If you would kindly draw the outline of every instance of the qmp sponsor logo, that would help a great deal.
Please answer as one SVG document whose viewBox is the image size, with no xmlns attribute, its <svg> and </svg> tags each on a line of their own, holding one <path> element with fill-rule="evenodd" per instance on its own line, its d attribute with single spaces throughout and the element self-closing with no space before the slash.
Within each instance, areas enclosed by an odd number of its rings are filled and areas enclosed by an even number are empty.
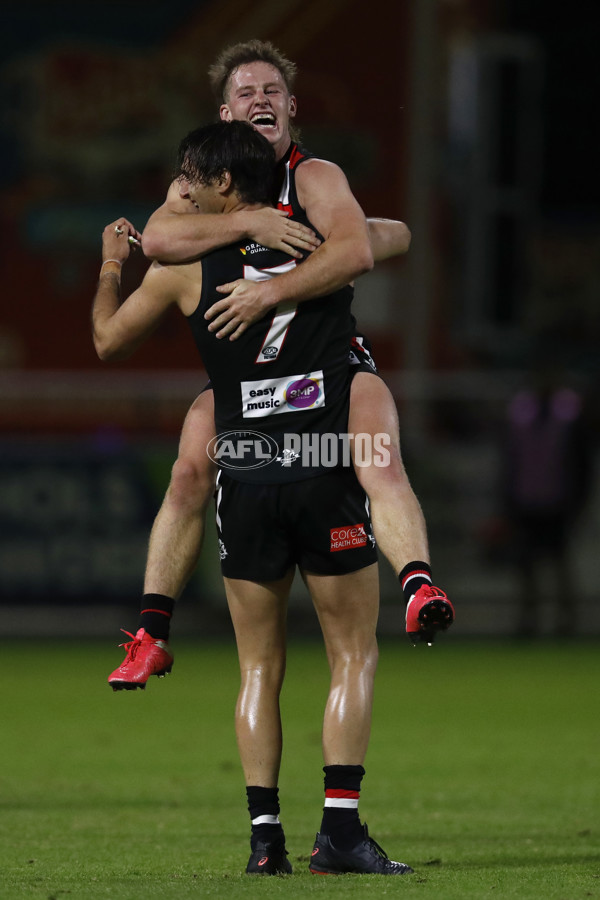
<svg viewBox="0 0 600 900">
<path fill-rule="evenodd" d="M 221 467 L 229 469 L 257 469 L 268 465 L 276 459 L 279 454 L 279 447 L 276 441 L 269 436 L 259 432 L 249 431 L 229 431 L 216 435 L 207 446 L 207 453 L 211 460 Z"/>
<path fill-rule="evenodd" d="M 318 380 L 307 376 L 302 378 L 291 381 L 287 386 L 284 393 L 285 399 L 288 406 L 297 409 L 305 409 L 315 406 L 321 394 L 321 388 Z"/>
</svg>

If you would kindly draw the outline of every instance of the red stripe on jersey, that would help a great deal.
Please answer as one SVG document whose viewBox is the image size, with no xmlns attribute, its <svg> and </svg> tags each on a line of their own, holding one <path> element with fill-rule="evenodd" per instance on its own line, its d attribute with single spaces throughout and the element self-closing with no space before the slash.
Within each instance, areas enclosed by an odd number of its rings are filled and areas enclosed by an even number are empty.
<svg viewBox="0 0 600 900">
<path fill-rule="evenodd" d="M 360 796 L 360 792 L 356 791 L 340 789 L 327 789 L 324 795 L 328 798 L 358 799 Z"/>
<path fill-rule="evenodd" d="M 300 151 L 297 145 L 295 145 L 292 150 L 289 160 L 290 169 L 293 169 L 302 159 L 306 158 L 304 154 Z"/>
</svg>

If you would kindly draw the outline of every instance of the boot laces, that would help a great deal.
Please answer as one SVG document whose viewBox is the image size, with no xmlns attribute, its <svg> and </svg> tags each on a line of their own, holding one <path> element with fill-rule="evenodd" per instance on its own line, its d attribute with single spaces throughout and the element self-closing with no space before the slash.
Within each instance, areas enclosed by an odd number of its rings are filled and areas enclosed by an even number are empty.
<svg viewBox="0 0 600 900">
<path fill-rule="evenodd" d="M 371 848 L 375 851 L 378 856 L 384 859 L 389 860 L 389 858 L 387 854 L 379 844 L 372 838 L 368 836 L 368 843 Z"/>
<path fill-rule="evenodd" d="M 383 849 L 368 833 L 367 827 L 365 824 L 365 837 L 369 846 L 379 857 L 387 863 L 389 867 L 396 869 L 400 868 L 402 864 L 390 859 L 387 853 Z"/>
<path fill-rule="evenodd" d="M 438 597 L 441 599 L 446 599 L 446 593 L 435 586 L 426 584 L 421 586 L 422 596 L 429 598 Z"/>
<path fill-rule="evenodd" d="M 129 661 L 133 661 L 142 642 L 141 639 L 137 639 L 134 635 L 122 628 L 120 630 L 131 638 L 131 641 L 120 644 L 119 647 L 123 647 L 126 651 L 127 659 Z"/>
<path fill-rule="evenodd" d="M 369 834 L 368 829 L 366 823 L 364 826 L 365 838 L 369 846 L 375 851 L 377 855 L 384 859 L 389 859 L 388 855 L 383 849 Z"/>
</svg>

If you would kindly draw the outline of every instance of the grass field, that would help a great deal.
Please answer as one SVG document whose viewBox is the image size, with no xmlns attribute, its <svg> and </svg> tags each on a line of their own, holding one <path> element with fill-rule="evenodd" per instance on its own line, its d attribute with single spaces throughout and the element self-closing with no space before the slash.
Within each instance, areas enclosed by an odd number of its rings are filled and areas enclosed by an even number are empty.
<svg viewBox="0 0 600 900">
<path fill-rule="evenodd" d="M 286 743 L 281 783 L 282 814 L 294 875 L 280 878 L 245 877 L 249 829 L 243 783 L 234 740 L 232 713 L 239 680 L 233 645 L 175 642 L 176 660 L 171 678 L 151 681 L 146 692 L 111 693 L 105 676 L 121 660 L 121 651 L 108 644 L 2 643 L 3 704 L 0 785 L 0 897 L 135 900 L 144 898 L 336 896 L 430 898 L 600 898 L 600 719 L 598 643 L 588 642 L 522 644 L 456 641 L 448 634 L 431 650 L 400 643 L 382 643 L 373 733 L 361 801 L 361 815 L 390 856 L 412 864 L 416 874 L 399 878 L 372 876 L 315 877 L 308 874 L 307 863 L 322 808 L 322 779 L 319 730 L 328 676 L 320 644 L 291 644 L 283 707 Z"/>
</svg>

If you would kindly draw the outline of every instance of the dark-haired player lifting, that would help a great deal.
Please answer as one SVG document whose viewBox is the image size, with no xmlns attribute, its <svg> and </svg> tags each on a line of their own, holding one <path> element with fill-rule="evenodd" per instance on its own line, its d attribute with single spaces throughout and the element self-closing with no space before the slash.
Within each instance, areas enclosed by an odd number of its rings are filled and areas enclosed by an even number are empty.
<svg viewBox="0 0 600 900">
<path fill-rule="evenodd" d="M 399 875 L 413 871 L 407 865 L 392 861 L 369 836 L 358 815 L 358 800 L 371 723 L 373 687 L 377 658 L 378 579 L 375 544 L 368 512 L 368 501 L 343 450 L 307 459 L 282 453 L 288 436 L 341 436 L 347 431 L 350 379 L 347 356 L 354 323 L 350 311 L 353 289 L 346 285 L 324 297 L 286 305 L 250 324 L 235 342 L 219 341 L 205 316 L 224 278 L 284 278 L 287 272 L 308 264 L 253 242 L 238 241 L 187 265 L 151 265 L 140 287 L 121 303 L 119 272 L 130 251 L 126 235 L 138 233 L 124 218 L 104 228 L 103 262 L 92 314 L 95 347 L 102 360 L 127 356 L 148 336 L 168 308 L 175 305 L 186 315 L 213 386 L 217 432 L 228 434 L 230 468 L 219 473 L 217 512 L 223 575 L 239 653 L 241 685 L 236 711 L 236 731 L 252 824 L 251 853 L 246 872 L 268 875 L 291 872 L 279 815 L 278 782 L 282 745 L 279 697 L 285 670 L 286 646 L 286 604 L 296 565 L 304 576 L 320 622 L 332 676 L 322 729 L 326 780 L 326 804 L 309 866 L 314 873 L 354 872 Z M 268 183 L 276 161 L 271 147 L 249 124 L 236 122 L 211 125 L 190 134 L 180 145 L 181 197 L 217 214 L 264 205 L 269 196 Z M 247 439 L 257 432 L 267 436 L 278 452 L 263 466 L 264 446 Z"/>
</svg>

